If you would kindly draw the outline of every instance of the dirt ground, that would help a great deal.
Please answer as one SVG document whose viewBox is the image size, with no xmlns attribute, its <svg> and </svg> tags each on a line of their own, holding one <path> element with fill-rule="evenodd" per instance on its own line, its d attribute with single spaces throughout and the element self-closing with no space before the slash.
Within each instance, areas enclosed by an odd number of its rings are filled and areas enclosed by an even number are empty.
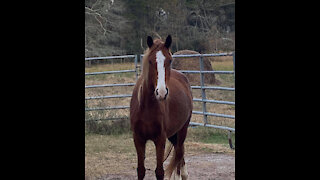
<svg viewBox="0 0 320 180">
<path fill-rule="evenodd" d="M 137 157 L 133 141 L 131 134 L 126 133 L 118 136 L 108 135 L 97 135 L 87 134 L 85 140 L 85 149 L 86 153 L 85 160 L 85 180 L 120 180 L 125 179 L 130 180 L 137 179 Z M 189 180 L 231 180 L 235 179 L 235 150 L 231 149 L 228 144 L 206 143 L 200 142 L 196 140 L 198 130 L 205 134 L 205 129 L 191 128 L 188 133 L 188 137 L 185 142 L 185 160 L 189 176 Z M 151 180 L 156 179 L 155 175 L 156 161 L 155 147 L 152 141 L 148 141 L 146 145 L 146 156 L 145 163 L 146 173 L 145 180 Z M 173 153 L 171 151 L 170 155 L 164 163 L 164 168 L 166 168 L 172 157 Z"/>
<path fill-rule="evenodd" d="M 235 179 L 235 158 L 234 154 L 228 154 L 213 153 L 209 154 L 204 154 L 189 156 L 185 158 L 190 180 L 231 180 Z M 120 180 L 124 179 L 129 180 L 133 180 L 137 179 L 136 171 L 131 171 L 131 174 L 125 173 L 125 175 L 120 173 L 118 174 L 108 174 L 97 179 L 101 180 Z M 151 170 L 146 170 L 145 180 L 152 180 L 156 179 L 155 174 L 153 169 Z M 168 162 L 166 161 L 165 166 Z"/>
</svg>

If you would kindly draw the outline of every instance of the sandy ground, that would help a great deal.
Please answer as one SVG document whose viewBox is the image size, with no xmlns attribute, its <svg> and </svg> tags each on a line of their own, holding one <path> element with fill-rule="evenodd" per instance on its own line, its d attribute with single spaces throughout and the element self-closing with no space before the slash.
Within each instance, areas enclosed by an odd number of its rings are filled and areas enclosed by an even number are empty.
<svg viewBox="0 0 320 180">
<path fill-rule="evenodd" d="M 190 180 L 235 180 L 235 158 L 234 154 L 228 154 L 212 153 L 210 154 L 202 154 L 190 156 L 185 158 Z M 99 178 L 99 180 L 123 180 L 121 179 L 130 180 L 134 180 L 138 178 L 135 170 L 131 174 L 125 173 L 126 175 L 120 173 L 118 174 L 108 174 Z M 147 180 L 156 180 L 155 174 L 153 169 L 151 170 L 146 170 L 146 175 L 144 179 Z M 167 160 L 165 164 L 167 164 Z M 85 178 L 88 179 L 90 178 Z"/>
</svg>

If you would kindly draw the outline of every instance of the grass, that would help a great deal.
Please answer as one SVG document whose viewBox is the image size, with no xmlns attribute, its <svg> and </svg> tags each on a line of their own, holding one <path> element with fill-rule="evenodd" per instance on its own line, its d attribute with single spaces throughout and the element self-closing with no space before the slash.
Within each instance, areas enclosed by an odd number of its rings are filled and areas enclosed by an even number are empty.
<svg viewBox="0 0 320 180">
<path fill-rule="evenodd" d="M 126 83 L 132 82 L 133 84 L 135 81 L 135 72 L 129 72 L 125 73 L 108 74 L 94 75 L 90 75 L 85 77 L 86 85 L 88 85 L 87 83 L 99 81 L 106 81 L 104 80 L 110 81 L 114 80 L 121 81 L 127 81 Z M 93 65 L 90 67 L 86 67 L 85 69 L 85 73 L 99 72 L 106 71 L 125 70 L 132 70 L 135 68 L 133 63 L 129 63 L 125 62 L 127 63 L 123 63 L 103 64 L 99 64 Z"/>
<path fill-rule="evenodd" d="M 211 64 L 214 70 L 219 70 L 232 71 L 233 69 L 233 57 L 215 57 L 215 60 L 210 62 L 212 63 Z"/>
<path fill-rule="evenodd" d="M 127 133 L 131 132 L 130 131 L 130 127 L 129 120 L 127 119 L 120 119 L 118 120 L 100 121 L 90 121 L 86 122 L 85 131 L 86 134 L 90 134 L 109 135 L 119 135 Z"/>
<path fill-rule="evenodd" d="M 85 133 L 88 135 L 110 135 L 119 136 L 127 134 L 131 134 L 130 125 L 129 119 L 119 119 L 121 120 L 99 121 L 90 121 L 86 122 Z M 190 139 L 191 141 L 207 143 L 216 144 L 228 144 L 228 135 L 226 131 L 213 128 L 201 127 L 190 127 L 189 126 L 187 139 Z M 232 133 L 232 140 L 234 143 L 234 133 Z"/>
<path fill-rule="evenodd" d="M 131 63 L 125 62 L 127 63 L 121 63 L 105 64 L 99 64 L 93 65 L 90 67 L 86 67 L 85 70 L 86 73 L 95 72 L 107 71 L 122 70 L 134 69 L 134 65 L 135 64 Z"/>
<path fill-rule="evenodd" d="M 198 142 L 215 144 L 219 144 L 228 145 L 228 135 L 226 131 L 213 128 L 201 127 L 195 127 L 193 128 L 189 128 L 188 133 L 188 137 L 191 141 Z M 235 142 L 235 138 L 234 133 L 231 133 L 231 136 L 232 142 Z"/>
</svg>

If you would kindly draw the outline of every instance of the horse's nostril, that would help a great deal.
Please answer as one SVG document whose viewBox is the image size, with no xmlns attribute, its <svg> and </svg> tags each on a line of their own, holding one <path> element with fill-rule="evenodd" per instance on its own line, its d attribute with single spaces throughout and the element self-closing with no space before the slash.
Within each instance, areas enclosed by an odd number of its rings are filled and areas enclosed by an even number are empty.
<svg viewBox="0 0 320 180">
<path fill-rule="evenodd" d="M 164 98 L 165 100 L 168 94 L 168 88 L 166 88 L 166 93 Z"/>
<path fill-rule="evenodd" d="M 158 89 L 156 89 L 156 95 L 158 95 Z"/>
</svg>

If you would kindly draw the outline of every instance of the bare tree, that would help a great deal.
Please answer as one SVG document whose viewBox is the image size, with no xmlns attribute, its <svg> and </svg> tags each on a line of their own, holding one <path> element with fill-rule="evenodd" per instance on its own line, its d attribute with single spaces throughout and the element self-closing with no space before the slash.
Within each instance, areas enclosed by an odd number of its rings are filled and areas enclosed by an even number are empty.
<svg viewBox="0 0 320 180">
<path fill-rule="evenodd" d="M 99 56 L 123 54 L 135 54 L 142 53 L 146 43 L 145 39 L 148 35 L 164 37 L 171 33 L 173 39 L 172 50 L 175 51 L 186 49 L 195 50 L 199 52 L 213 52 L 229 50 L 234 50 L 234 0 L 189 0 L 187 1 L 181 0 L 94 0 L 85 0 L 85 48 L 86 56 Z"/>
<path fill-rule="evenodd" d="M 121 34 L 122 30 L 127 27 L 126 25 L 126 19 L 121 15 L 125 10 L 122 1 L 104 0 L 87 0 L 85 4 L 85 42 L 86 56 L 102 56 L 109 55 L 122 54 L 125 52 L 121 46 L 122 37 Z"/>
</svg>

